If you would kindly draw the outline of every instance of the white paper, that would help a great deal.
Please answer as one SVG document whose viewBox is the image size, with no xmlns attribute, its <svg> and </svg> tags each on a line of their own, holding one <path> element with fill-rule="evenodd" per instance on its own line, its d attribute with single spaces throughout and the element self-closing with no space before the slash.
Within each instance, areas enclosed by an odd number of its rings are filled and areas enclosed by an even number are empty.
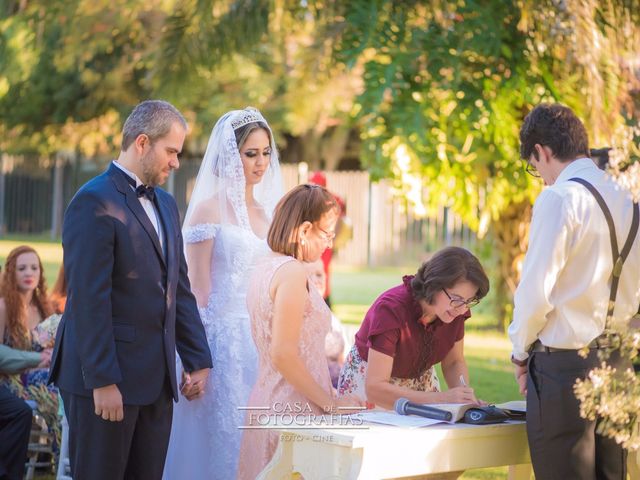
<svg viewBox="0 0 640 480">
<path fill-rule="evenodd" d="M 517 412 L 526 412 L 526 401 L 522 400 L 518 400 L 516 401 L 511 401 L 494 405 L 497 407 L 506 410 Z"/>
<path fill-rule="evenodd" d="M 447 423 L 440 420 L 426 418 L 413 415 L 400 415 L 394 412 L 374 410 L 360 413 L 353 415 L 361 419 L 365 422 L 390 425 L 413 428 L 423 427 L 443 423 Z"/>
</svg>

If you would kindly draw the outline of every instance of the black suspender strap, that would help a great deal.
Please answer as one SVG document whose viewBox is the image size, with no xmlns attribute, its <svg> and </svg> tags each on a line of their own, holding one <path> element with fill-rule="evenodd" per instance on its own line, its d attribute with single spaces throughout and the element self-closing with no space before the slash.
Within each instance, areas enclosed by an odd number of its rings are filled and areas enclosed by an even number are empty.
<svg viewBox="0 0 640 480">
<path fill-rule="evenodd" d="M 605 217 L 609 229 L 611 244 L 613 262 L 614 266 L 612 274 L 611 287 L 606 320 L 605 329 L 609 328 L 614 311 L 618 287 L 623 265 L 630 252 L 639 227 L 640 219 L 640 212 L 639 205 L 634 202 L 633 207 L 633 214 L 632 221 L 629 233 L 621 251 L 618 250 L 618 245 L 614 223 L 611 213 L 602 196 L 592 184 L 581 178 L 571 178 L 570 180 L 581 184 L 587 188 L 592 194 L 600 207 Z"/>
</svg>

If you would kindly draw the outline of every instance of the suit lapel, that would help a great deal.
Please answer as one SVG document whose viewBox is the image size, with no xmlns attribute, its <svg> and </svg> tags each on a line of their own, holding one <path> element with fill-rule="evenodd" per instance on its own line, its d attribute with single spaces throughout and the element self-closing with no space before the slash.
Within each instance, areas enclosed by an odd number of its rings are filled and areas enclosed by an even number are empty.
<svg viewBox="0 0 640 480">
<path fill-rule="evenodd" d="M 116 186 L 117 190 L 121 192 L 125 198 L 125 202 L 143 228 L 146 232 L 153 244 L 157 254 L 166 269 L 166 264 L 158 236 L 148 216 L 134 192 L 124 177 L 125 173 L 119 170 L 116 166 L 112 164 L 109 169 L 109 173 Z"/>
<path fill-rule="evenodd" d="M 172 234 L 175 230 L 170 213 L 169 208 L 166 202 L 166 195 L 164 195 L 160 192 L 156 191 L 156 206 L 164 232 L 165 247 L 166 255 L 166 264 L 168 268 L 173 268 L 175 265 L 175 251 L 174 246 L 175 238 L 173 234 Z"/>
</svg>

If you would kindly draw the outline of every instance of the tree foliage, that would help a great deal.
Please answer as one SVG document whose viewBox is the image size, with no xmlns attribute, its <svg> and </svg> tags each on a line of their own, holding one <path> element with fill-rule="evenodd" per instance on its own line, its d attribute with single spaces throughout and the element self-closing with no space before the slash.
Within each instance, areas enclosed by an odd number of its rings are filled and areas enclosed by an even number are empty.
<svg viewBox="0 0 640 480">
<path fill-rule="evenodd" d="M 354 0 L 344 10 L 344 31 L 338 59 L 349 65 L 364 64 L 364 92 L 358 97 L 356 108 L 363 144 L 362 162 L 378 177 L 394 175 L 401 181 L 412 177 L 406 173 L 400 178 L 393 166 L 402 165 L 425 185 L 423 195 L 411 199 L 428 207 L 448 205 L 463 217 L 466 223 L 482 235 L 490 230 L 496 243 L 503 280 L 497 286 L 505 302 L 517 283 L 519 266 L 525 249 L 530 206 L 542 185 L 525 174 L 518 150 L 518 130 L 527 112 L 537 103 L 559 101 L 569 105 L 583 118 L 596 145 L 611 145 L 614 129 L 637 115 L 637 45 L 639 9 L 634 1 L 502 1 L 460 0 L 453 2 L 397 2 Z M 504 325 L 510 319 L 508 307 L 502 314 Z"/>
<path fill-rule="evenodd" d="M 264 110 L 293 160 L 306 160 L 312 167 L 335 166 L 345 150 L 354 126 L 360 133 L 362 164 L 376 177 L 394 177 L 400 191 L 425 212 L 443 204 L 455 210 L 471 228 L 496 240 L 502 279 L 496 286 L 505 301 L 517 283 L 532 202 L 542 185 L 525 174 L 518 150 L 518 128 L 531 106 L 544 101 L 560 101 L 570 106 L 585 120 L 594 146 L 619 145 L 624 158 L 615 164 L 624 171 L 636 142 L 639 98 L 637 46 L 640 42 L 640 0 L 436 0 L 426 1 L 350 0 L 147 0 L 3 0 L 0 5 L 0 148 L 4 152 L 36 151 L 46 155 L 68 149 L 86 155 L 111 154 L 118 148 L 120 124 L 132 105 L 145 98 L 163 97 L 179 106 L 193 126 L 188 147 L 199 154 L 215 120 L 225 111 L 250 104 Z M 628 183 L 638 185 L 638 165 L 627 171 Z M 508 309 L 501 316 L 508 321 Z"/>
<path fill-rule="evenodd" d="M 45 153 L 79 148 L 89 154 L 108 150 L 118 132 L 119 114 L 150 93 L 147 77 L 149 60 L 152 50 L 159 11 L 142 9 L 133 2 L 118 0 L 108 2 L 103 0 L 91 1 L 70 0 L 46 2 L 20 2 L 21 8 L 16 9 L 0 23 L 1 74 L 0 105 L 3 140 L 1 148 L 6 151 L 36 150 Z M 154 2 L 146 2 L 147 6 L 154 7 Z"/>
<path fill-rule="evenodd" d="M 108 154 L 117 149 L 120 124 L 132 106 L 144 98 L 161 97 L 173 102 L 186 114 L 192 125 L 191 148 L 199 152 L 215 121 L 225 111 L 251 104 L 261 109 L 281 134 L 280 138 L 303 138 L 301 157 L 316 163 L 327 154 L 340 155 L 344 148 L 344 131 L 351 128 L 349 113 L 355 96 L 357 73 L 332 60 L 332 38 L 317 35 L 332 10 L 323 8 L 320 16 L 318 6 L 289 1 L 243 0 L 203 1 L 152 0 L 146 3 L 127 0 L 51 0 L 46 2 L 23 0 L 19 2 L 4 2 L 0 8 L 5 14 L 0 23 L 0 149 L 9 152 L 34 151 L 49 154 L 62 150 L 75 150 L 85 155 Z"/>
</svg>

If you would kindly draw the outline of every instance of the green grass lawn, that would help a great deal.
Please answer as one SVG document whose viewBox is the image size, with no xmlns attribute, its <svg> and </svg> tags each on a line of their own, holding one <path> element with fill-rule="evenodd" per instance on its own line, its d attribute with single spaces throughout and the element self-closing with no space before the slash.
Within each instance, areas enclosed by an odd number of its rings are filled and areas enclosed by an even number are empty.
<svg viewBox="0 0 640 480">
<path fill-rule="evenodd" d="M 467 323 L 467 331 L 465 335 L 465 354 L 469 366 L 471 383 L 478 397 L 486 401 L 497 403 L 505 401 L 521 399 L 513 375 L 513 370 L 509 361 L 510 343 L 503 334 L 486 330 L 486 326 L 491 324 L 491 304 L 489 298 L 473 310 L 473 316 Z M 415 273 L 415 268 L 380 268 L 368 269 L 336 266 L 333 271 L 332 280 L 332 299 L 335 313 L 345 324 L 351 334 L 355 332 L 368 308 L 378 295 L 390 287 L 400 284 L 402 275 Z M 28 238 L 13 238 L 0 239 L 0 261 L 4 266 L 4 261 L 10 250 L 21 244 L 28 244 L 34 247 L 41 256 L 49 286 L 53 286 L 62 257 L 61 244 L 48 241 L 42 237 Z M 507 467 L 467 471 L 461 478 L 465 480 L 491 480 L 507 478 Z"/>
</svg>

